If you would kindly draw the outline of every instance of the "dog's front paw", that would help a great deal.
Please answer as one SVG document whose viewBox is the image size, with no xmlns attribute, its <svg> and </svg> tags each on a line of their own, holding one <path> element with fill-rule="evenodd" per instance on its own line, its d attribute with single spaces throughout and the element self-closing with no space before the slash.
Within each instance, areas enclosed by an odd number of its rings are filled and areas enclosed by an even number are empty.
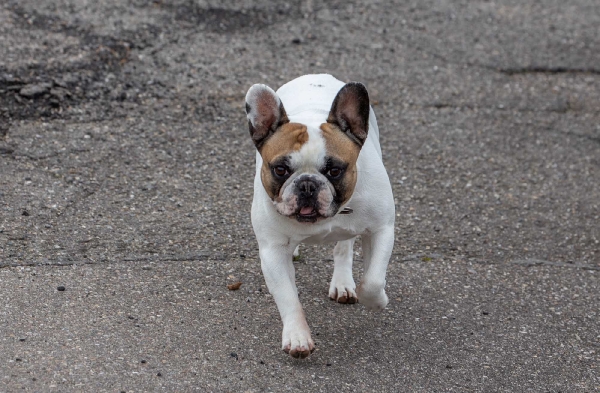
<svg viewBox="0 0 600 393">
<path fill-rule="evenodd" d="M 356 293 L 356 286 L 352 277 L 346 280 L 341 280 L 334 277 L 330 283 L 329 294 L 330 299 L 339 302 L 337 303 L 352 304 L 358 302 L 358 297 Z"/>
<path fill-rule="evenodd" d="M 308 327 L 304 328 L 293 327 L 288 329 L 284 327 L 282 338 L 282 350 L 295 358 L 300 358 L 302 359 L 307 357 L 315 350 L 315 346 L 310 334 Z"/>
<path fill-rule="evenodd" d="M 384 285 L 373 285 L 365 284 L 361 283 L 358 287 L 357 291 L 360 302 L 362 304 L 367 308 L 373 310 L 380 311 L 384 309 L 388 303 L 388 298 L 385 292 Z"/>
</svg>

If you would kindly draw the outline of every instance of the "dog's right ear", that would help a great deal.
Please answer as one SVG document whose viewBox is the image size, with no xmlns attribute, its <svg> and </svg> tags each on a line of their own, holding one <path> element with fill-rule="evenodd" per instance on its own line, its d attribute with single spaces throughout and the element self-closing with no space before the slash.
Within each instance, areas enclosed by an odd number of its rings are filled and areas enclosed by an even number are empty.
<svg viewBox="0 0 600 393">
<path fill-rule="evenodd" d="M 286 112 L 280 99 L 274 91 L 270 87 L 260 84 L 254 84 L 248 91 L 245 99 L 246 103 L 245 105 L 249 127 L 251 137 L 257 149 L 260 150 L 265 141 L 282 125 L 289 122 Z"/>
</svg>

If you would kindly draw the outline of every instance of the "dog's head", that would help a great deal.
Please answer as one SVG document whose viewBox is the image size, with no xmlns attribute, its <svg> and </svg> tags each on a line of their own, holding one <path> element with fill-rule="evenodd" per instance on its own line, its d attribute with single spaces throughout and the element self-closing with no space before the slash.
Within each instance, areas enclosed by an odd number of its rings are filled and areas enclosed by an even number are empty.
<svg viewBox="0 0 600 393">
<path fill-rule="evenodd" d="M 367 138 L 369 111 L 369 98 L 365 86 L 359 83 L 347 83 L 338 93 L 333 102 L 328 116 L 325 122 L 317 126 L 290 122 L 280 99 L 272 89 L 264 85 L 255 85 L 250 88 L 246 96 L 246 109 L 251 138 L 262 157 L 261 178 L 263 186 L 280 214 L 301 222 L 314 222 L 334 216 L 353 194 L 357 178 L 356 162 L 362 146 Z"/>
</svg>

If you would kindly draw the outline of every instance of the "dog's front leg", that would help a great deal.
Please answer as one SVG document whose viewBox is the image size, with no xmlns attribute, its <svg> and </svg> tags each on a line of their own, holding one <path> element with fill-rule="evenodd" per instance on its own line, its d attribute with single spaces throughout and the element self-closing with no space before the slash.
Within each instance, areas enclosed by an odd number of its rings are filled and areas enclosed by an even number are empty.
<svg viewBox="0 0 600 393">
<path fill-rule="evenodd" d="M 282 341 L 282 349 L 293 357 L 298 358 L 306 358 L 314 349 L 314 343 L 311 337 L 309 328 L 301 305 L 299 301 L 295 279 L 295 270 L 292 262 L 294 247 L 284 246 L 269 246 L 264 248 L 261 244 L 260 251 L 261 265 L 267 286 L 275 301 L 281 316 L 283 324 Z"/>
</svg>

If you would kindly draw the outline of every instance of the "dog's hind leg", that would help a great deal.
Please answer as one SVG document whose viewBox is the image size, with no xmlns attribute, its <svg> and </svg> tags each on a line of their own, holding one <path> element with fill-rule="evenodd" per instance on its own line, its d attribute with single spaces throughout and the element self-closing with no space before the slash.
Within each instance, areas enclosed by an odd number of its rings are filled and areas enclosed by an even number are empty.
<svg viewBox="0 0 600 393">
<path fill-rule="evenodd" d="M 352 274 L 353 254 L 353 246 L 356 238 L 351 238 L 353 239 L 337 242 L 337 243 L 334 249 L 334 271 L 329 290 L 329 297 L 333 300 L 335 300 L 340 303 L 347 303 L 351 304 L 357 302 L 356 287 Z"/>
<path fill-rule="evenodd" d="M 394 242 L 394 228 L 392 224 L 370 234 L 362 236 L 363 252 L 365 260 L 365 270 L 357 291 L 361 304 L 365 305 L 368 309 L 381 310 L 385 308 L 388 302 L 388 298 L 385 292 L 386 278 L 386 270 L 392 253 Z"/>
</svg>

